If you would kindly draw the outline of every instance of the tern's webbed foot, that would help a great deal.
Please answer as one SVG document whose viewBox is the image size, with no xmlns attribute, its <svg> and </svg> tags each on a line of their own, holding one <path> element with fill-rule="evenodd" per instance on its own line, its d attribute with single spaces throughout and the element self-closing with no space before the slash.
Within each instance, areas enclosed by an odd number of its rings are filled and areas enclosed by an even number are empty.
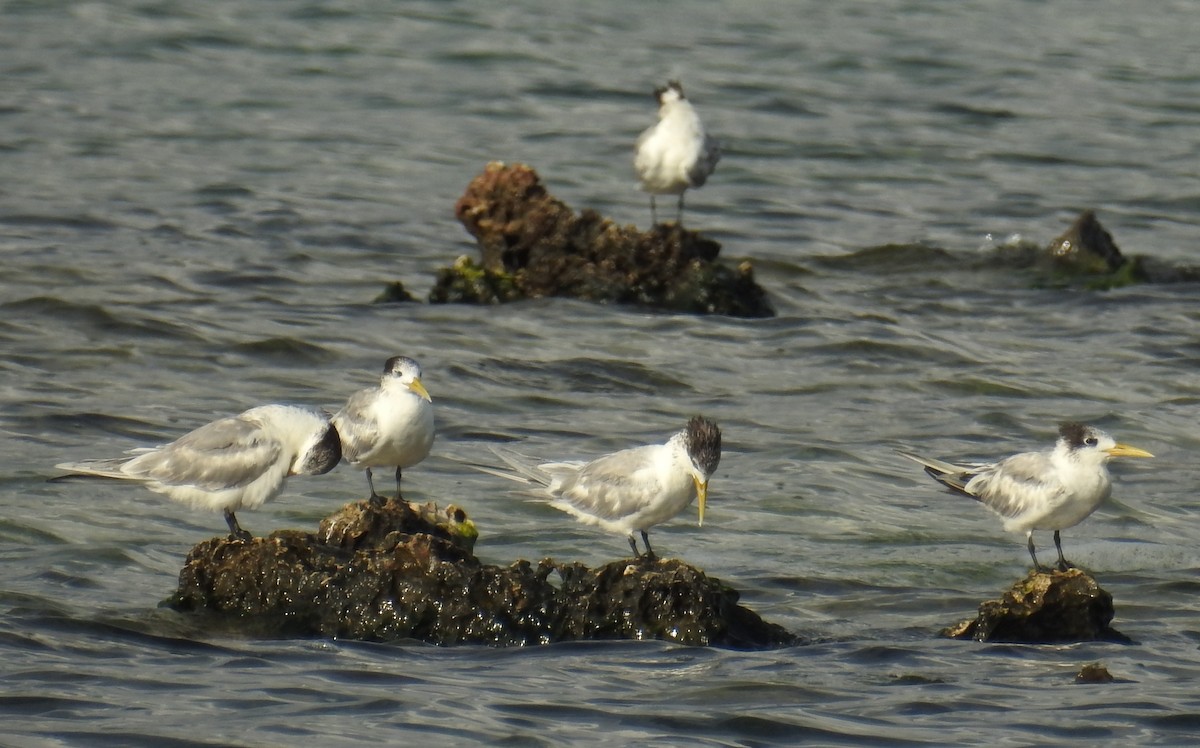
<svg viewBox="0 0 1200 748">
<path fill-rule="evenodd" d="M 231 532 L 227 538 L 231 541 L 235 541 L 250 542 L 254 537 L 251 532 L 239 528 L 239 530 L 235 532 Z"/>
<path fill-rule="evenodd" d="M 384 507 L 390 499 L 387 497 L 377 493 L 372 493 L 369 499 L 370 504 L 376 507 Z"/>
</svg>

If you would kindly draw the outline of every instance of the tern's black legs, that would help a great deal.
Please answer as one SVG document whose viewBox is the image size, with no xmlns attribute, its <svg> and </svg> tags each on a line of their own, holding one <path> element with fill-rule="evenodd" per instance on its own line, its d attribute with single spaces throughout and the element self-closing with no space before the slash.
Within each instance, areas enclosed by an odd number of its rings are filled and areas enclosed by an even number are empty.
<svg viewBox="0 0 1200 748">
<path fill-rule="evenodd" d="M 1041 572 L 1047 571 L 1047 569 L 1040 564 L 1037 559 L 1033 540 L 1032 531 L 1028 532 L 1028 549 L 1032 559 L 1036 571 Z"/>
<path fill-rule="evenodd" d="M 366 468 L 366 474 L 370 491 L 369 501 L 376 506 L 383 506 L 387 501 L 387 497 L 377 493 L 374 487 L 372 473 L 370 468 Z"/>
<path fill-rule="evenodd" d="M 1059 571 L 1066 571 L 1076 567 L 1065 559 L 1062 549 L 1060 531 L 1054 530 L 1053 537 L 1058 556 L 1058 562 L 1057 567 Z M 1039 563 L 1036 557 L 1032 534 L 1032 530 L 1028 534 L 1028 548 L 1036 570 L 1039 572 L 1046 572 L 1050 570 Z"/>
<path fill-rule="evenodd" d="M 1060 532 L 1055 529 L 1053 536 L 1058 554 L 1058 567 L 1061 572 L 1075 567 L 1071 563 L 1066 560 L 1063 554 L 1061 543 Z"/>
<path fill-rule="evenodd" d="M 655 196 L 652 193 L 650 196 L 652 219 L 652 227 L 657 225 Z"/>
<path fill-rule="evenodd" d="M 677 210 L 677 225 L 682 225 L 682 214 L 684 206 L 684 194 L 682 191 L 679 196 Z"/>
<path fill-rule="evenodd" d="M 646 557 L 651 560 L 654 560 L 656 557 L 649 543 L 647 531 L 641 530 L 641 535 L 644 544 L 646 548 Z"/>
<path fill-rule="evenodd" d="M 241 528 L 233 512 L 228 510 L 224 510 L 224 516 L 230 531 L 230 538 L 233 539 L 247 541 L 253 538 L 251 533 Z"/>
<path fill-rule="evenodd" d="M 388 497 L 382 495 L 376 492 L 373 483 L 373 476 L 370 468 L 366 468 L 366 473 L 370 490 L 370 501 L 377 506 L 382 506 L 389 500 Z M 396 479 L 396 496 L 397 500 L 402 500 L 401 488 L 402 468 L 397 466 L 395 475 Z"/>
<path fill-rule="evenodd" d="M 635 558 L 640 559 L 644 558 L 648 560 L 655 560 L 656 557 L 649 543 L 647 531 L 643 530 L 640 533 L 646 549 L 645 555 L 639 552 L 635 538 L 632 533 L 627 537 Z"/>
</svg>

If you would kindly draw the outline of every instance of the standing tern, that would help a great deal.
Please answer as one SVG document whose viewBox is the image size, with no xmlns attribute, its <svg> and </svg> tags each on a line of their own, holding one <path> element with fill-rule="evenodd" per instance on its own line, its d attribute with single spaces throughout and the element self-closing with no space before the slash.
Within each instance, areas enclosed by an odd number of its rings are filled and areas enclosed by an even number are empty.
<svg viewBox="0 0 1200 748">
<path fill-rule="evenodd" d="M 253 536 L 239 526 L 234 511 L 257 508 L 274 498 L 283 488 L 287 478 L 296 474 L 319 475 L 330 471 L 342 458 L 338 432 L 331 424 L 328 415 L 314 409 L 278 404 L 261 406 L 208 423 L 163 446 L 131 450 L 126 457 L 60 463 L 56 467 L 74 474 L 139 482 L 151 490 L 192 507 L 223 512 L 232 537 L 245 540 Z"/>
<path fill-rule="evenodd" d="M 1025 531 L 1028 541 L 1028 548 L 1036 570 L 1043 570 L 1036 557 L 1033 536 L 1033 530 L 1053 530 L 1060 571 L 1071 568 L 1062 551 L 1060 531 L 1077 524 L 1094 512 L 1111 493 L 1111 481 L 1106 465 L 1110 457 L 1153 457 L 1148 451 L 1115 442 L 1110 435 L 1092 426 L 1069 422 L 1061 425 L 1056 446 L 1050 451 L 1021 453 L 993 463 L 976 465 L 958 465 L 901 451 L 901 455 L 924 466 L 929 475 L 951 489 L 971 496 L 1004 518 L 1004 528 L 1009 531 Z"/>
<path fill-rule="evenodd" d="M 645 130 L 637 140 L 634 165 L 641 189 L 651 195 L 652 223 L 657 225 L 655 195 L 678 195 L 677 223 L 681 223 L 685 190 L 701 187 L 715 168 L 720 156 L 719 143 L 707 134 L 702 122 L 690 102 L 685 98 L 681 84 L 677 81 L 670 81 L 666 86 L 654 90 L 659 106 L 659 122 Z"/>
<path fill-rule="evenodd" d="M 696 415 L 664 444 L 634 447 L 606 455 L 586 463 L 581 461 L 540 463 L 526 456 L 493 447 L 493 451 L 507 464 L 512 472 L 476 466 L 482 471 L 512 480 L 540 486 L 552 498 L 551 505 L 574 516 L 580 521 L 627 537 L 635 557 L 640 557 L 634 532 L 640 532 L 649 560 L 655 557 L 648 540 L 648 529 L 677 515 L 694 500 L 698 500 L 699 524 L 703 523 L 708 483 L 719 463 L 721 454 L 721 432 L 716 423 Z"/>
<path fill-rule="evenodd" d="M 340 433 L 344 458 L 354 466 L 365 469 L 372 501 L 380 504 L 386 499 L 374 489 L 371 467 L 395 467 L 397 499 L 402 498 L 400 487 L 403 469 L 418 464 L 429 455 L 435 436 L 434 416 L 431 397 L 421 381 L 421 369 L 417 362 L 408 357 L 397 356 L 386 360 L 379 386 L 358 391 L 351 396 L 344 407 L 333 416 L 332 422 Z"/>
</svg>

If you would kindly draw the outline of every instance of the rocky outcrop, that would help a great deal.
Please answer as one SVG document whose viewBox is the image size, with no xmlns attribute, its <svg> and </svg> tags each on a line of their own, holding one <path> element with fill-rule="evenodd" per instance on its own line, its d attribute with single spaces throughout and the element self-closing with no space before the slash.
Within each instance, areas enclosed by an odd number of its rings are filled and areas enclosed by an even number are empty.
<svg viewBox="0 0 1200 748">
<path fill-rule="evenodd" d="M 1077 218 L 1068 230 L 1051 241 L 1046 250 L 1047 255 L 1058 268 L 1073 272 L 1096 274 L 1118 272 L 1129 262 L 1122 254 L 1108 231 L 1100 224 L 1093 210 L 1085 210 Z"/>
<path fill-rule="evenodd" d="M 1124 255 L 1112 235 L 1099 221 L 1094 211 L 1089 209 L 1081 212 L 1069 228 L 1044 247 L 1024 242 L 1002 248 L 998 256 L 1003 263 L 1034 267 L 1041 276 L 1039 284 L 1053 286 L 1079 286 L 1096 290 L 1116 288 L 1141 283 L 1200 282 L 1200 267 L 1172 266 L 1151 257 Z"/>
<path fill-rule="evenodd" d="M 455 206 L 455 214 L 477 241 L 481 255 L 478 263 L 463 256 L 451 267 L 440 270 L 430 296 L 430 302 L 498 303 L 530 298 L 565 297 L 608 303 L 628 304 L 691 313 L 711 313 L 742 317 L 769 317 L 775 315 L 764 290 L 756 284 L 749 261 L 732 268 L 718 262 L 719 243 L 674 224 L 660 224 L 643 233 L 631 226 L 620 226 L 588 209 L 578 214 L 546 191 L 534 169 L 521 164 L 509 165 L 493 162 L 474 178 Z"/>
<path fill-rule="evenodd" d="M 1109 626 L 1115 614 L 1111 595 L 1100 587 L 1094 578 L 1079 569 L 1071 569 L 1064 572 L 1032 572 L 1009 589 L 1001 599 L 986 601 L 980 605 L 978 616 L 942 631 L 942 636 L 983 641 L 1033 643 L 1064 643 L 1101 640 L 1128 643 L 1129 639 Z"/>
<path fill-rule="evenodd" d="M 338 637 L 380 641 L 412 638 L 435 644 L 527 645 L 586 639 L 662 639 L 686 644 L 746 648 L 764 648 L 798 643 L 798 638 L 737 604 L 738 592 L 679 560 L 634 560 L 613 562 L 597 568 L 545 559 L 536 565 L 521 560 L 505 567 L 484 564 L 471 553 L 478 532 L 462 510 L 391 500 L 381 506 L 368 501 L 351 504 L 322 522 L 317 534 L 281 530 L 266 537 L 247 540 L 216 538 L 193 547 L 181 572 L 177 592 L 164 603 L 177 611 L 213 615 L 256 635 Z"/>
</svg>

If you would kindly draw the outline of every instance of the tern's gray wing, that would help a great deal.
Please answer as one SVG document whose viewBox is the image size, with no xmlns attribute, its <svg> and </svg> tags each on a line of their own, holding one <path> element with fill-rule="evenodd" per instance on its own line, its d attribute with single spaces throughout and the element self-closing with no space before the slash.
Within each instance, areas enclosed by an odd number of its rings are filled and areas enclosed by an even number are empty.
<svg viewBox="0 0 1200 748">
<path fill-rule="evenodd" d="M 282 446 L 278 440 L 267 435 L 259 423 L 237 417 L 228 417 L 212 422 L 193 431 L 164 447 L 141 454 L 128 461 L 121 471 L 132 479 L 158 482 L 166 486 L 191 486 L 204 490 L 220 490 L 243 486 L 253 482 L 274 466 L 281 456 Z"/>
<path fill-rule="evenodd" d="M 689 183 L 696 188 L 703 186 L 709 176 L 713 171 L 721 156 L 719 143 L 716 139 L 706 133 L 705 135 L 701 151 L 698 157 L 689 170 L 687 175 Z"/>
<path fill-rule="evenodd" d="M 655 469 L 655 451 L 662 449 L 661 445 L 649 445 L 625 450 L 601 457 L 581 467 L 570 463 L 546 464 L 539 467 L 556 478 L 554 489 L 559 499 L 581 511 L 603 519 L 614 519 L 631 515 L 652 502 L 662 493 L 663 487 Z"/>
<path fill-rule="evenodd" d="M 924 466 L 927 473 L 944 485 L 954 490 L 970 495 L 966 488 L 966 484 L 974 477 L 978 468 L 975 466 L 959 465 L 932 458 L 924 457 L 897 449 L 897 453 Z"/>
<path fill-rule="evenodd" d="M 374 446 L 379 436 L 379 429 L 377 420 L 371 413 L 370 405 L 379 392 L 375 389 L 363 389 L 353 394 L 342 409 L 331 418 L 341 437 L 343 456 L 350 462 L 354 462 L 362 452 L 368 450 Z"/>
<path fill-rule="evenodd" d="M 967 492 L 1005 518 L 1016 517 L 1031 509 L 1041 509 L 1054 504 L 1065 495 L 1049 456 L 1043 453 L 1022 453 L 979 470 L 966 487 Z"/>
<path fill-rule="evenodd" d="M 542 461 L 515 451 L 499 447 L 495 445 L 490 445 L 490 450 L 508 466 L 507 470 L 484 465 L 469 463 L 471 467 L 481 472 L 519 482 L 536 484 L 547 487 L 551 481 L 550 476 L 544 471 L 540 469 L 539 465 Z"/>
</svg>

